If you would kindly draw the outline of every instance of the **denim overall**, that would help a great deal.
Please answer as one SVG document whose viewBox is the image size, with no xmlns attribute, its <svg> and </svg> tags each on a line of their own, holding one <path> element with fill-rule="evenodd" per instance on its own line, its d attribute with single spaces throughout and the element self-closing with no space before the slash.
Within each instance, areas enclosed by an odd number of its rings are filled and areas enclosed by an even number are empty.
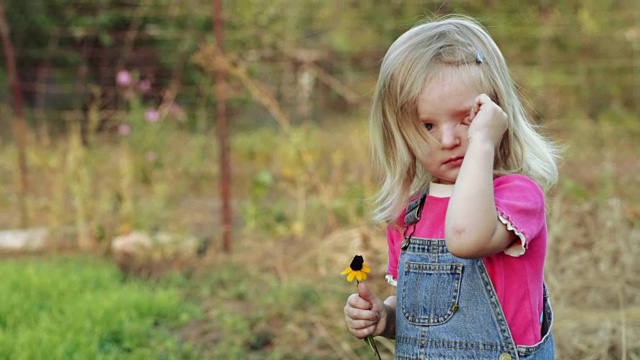
<svg viewBox="0 0 640 360">
<path fill-rule="evenodd" d="M 513 340 L 500 304 L 482 259 L 463 259 L 450 254 L 443 239 L 428 239 L 411 236 L 420 217 L 426 194 L 408 205 L 405 221 L 407 227 L 398 269 L 396 324 L 396 359 L 496 359 L 500 360 L 521 359 L 554 359 L 554 340 L 551 331 L 553 316 L 546 287 L 544 289 L 544 307 L 542 323 L 542 339 L 538 344 L 531 346 L 516 346 Z"/>
</svg>

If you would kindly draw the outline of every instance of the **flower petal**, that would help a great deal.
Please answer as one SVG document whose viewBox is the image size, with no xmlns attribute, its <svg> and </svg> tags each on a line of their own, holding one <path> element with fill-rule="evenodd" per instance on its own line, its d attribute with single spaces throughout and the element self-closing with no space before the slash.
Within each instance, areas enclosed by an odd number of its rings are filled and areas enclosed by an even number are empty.
<svg viewBox="0 0 640 360">
<path fill-rule="evenodd" d="M 349 267 L 348 267 L 343 271 L 342 270 L 341 275 L 344 275 L 349 273 L 353 270 Z"/>
<path fill-rule="evenodd" d="M 372 272 L 371 271 L 371 270 L 367 265 L 363 264 L 363 267 L 361 271 L 368 273 Z"/>
<path fill-rule="evenodd" d="M 347 277 L 347 281 L 349 282 L 352 282 L 357 275 L 355 271 L 351 271 L 351 273 L 350 271 Z"/>
</svg>

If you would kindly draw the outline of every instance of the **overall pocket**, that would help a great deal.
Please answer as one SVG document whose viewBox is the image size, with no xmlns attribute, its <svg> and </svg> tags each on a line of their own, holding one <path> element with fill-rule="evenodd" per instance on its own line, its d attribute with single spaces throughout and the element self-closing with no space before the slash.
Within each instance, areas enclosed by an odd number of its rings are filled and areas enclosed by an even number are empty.
<svg viewBox="0 0 640 360">
<path fill-rule="evenodd" d="M 402 284 L 402 302 L 401 306 L 403 315 L 408 322 L 415 325 L 436 325 L 444 323 L 450 319 L 457 310 L 463 269 L 463 264 L 424 263 L 406 261 L 403 270 L 404 280 Z"/>
</svg>

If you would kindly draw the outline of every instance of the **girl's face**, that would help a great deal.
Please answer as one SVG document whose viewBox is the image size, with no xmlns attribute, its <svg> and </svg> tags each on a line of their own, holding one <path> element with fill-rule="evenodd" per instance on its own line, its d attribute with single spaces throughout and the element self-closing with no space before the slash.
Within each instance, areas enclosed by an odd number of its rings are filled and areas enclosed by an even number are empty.
<svg viewBox="0 0 640 360">
<path fill-rule="evenodd" d="M 425 171 L 432 175 L 434 182 L 449 184 L 455 183 L 467 149 L 467 133 L 472 116 L 471 112 L 477 98 L 482 92 L 479 86 L 469 79 L 475 76 L 453 68 L 443 66 L 437 74 L 427 81 L 418 98 L 417 110 L 419 119 L 434 140 L 426 143 L 426 149 L 421 150 L 418 159 Z"/>
</svg>

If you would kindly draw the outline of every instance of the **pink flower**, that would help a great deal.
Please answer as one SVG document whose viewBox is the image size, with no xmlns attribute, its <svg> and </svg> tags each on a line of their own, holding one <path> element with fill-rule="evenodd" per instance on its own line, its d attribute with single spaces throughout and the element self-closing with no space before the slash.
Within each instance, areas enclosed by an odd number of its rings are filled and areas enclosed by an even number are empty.
<svg viewBox="0 0 640 360">
<path fill-rule="evenodd" d="M 116 81 L 117 85 L 122 87 L 126 87 L 130 86 L 132 81 L 130 73 L 126 70 L 121 70 L 117 72 Z"/>
<path fill-rule="evenodd" d="M 144 93 L 148 92 L 151 88 L 151 82 L 148 80 L 141 80 L 137 85 L 138 90 Z"/>
<path fill-rule="evenodd" d="M 122 136 L 128 136 L 131 132 L 131 127 L 127 124 L 121 123 L 123 124 L 119 124 L 118 129 L 118 133 Z"/>
<path fill-rule="evenodd" d="M 145 120 L 151 123 L 154 123 L 160 120 L 160 115 L 158 111 L 154 109 L 150 109 L 145 112 Z"/>
</svg>

